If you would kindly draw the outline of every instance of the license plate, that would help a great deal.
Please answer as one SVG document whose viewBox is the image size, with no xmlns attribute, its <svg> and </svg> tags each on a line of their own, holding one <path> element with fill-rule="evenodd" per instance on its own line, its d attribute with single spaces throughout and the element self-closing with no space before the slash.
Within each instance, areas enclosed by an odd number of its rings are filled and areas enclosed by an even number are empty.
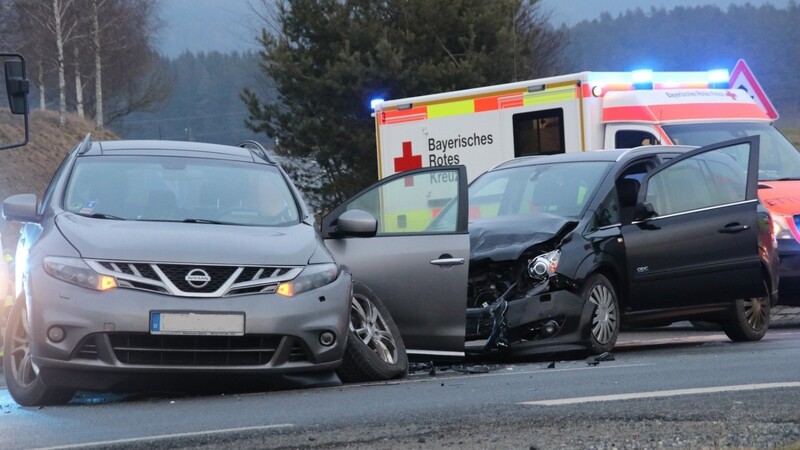
<svg viewBox="0 0 800 450">
<path fill-rule="evenodd" d="M 151 312 L 150 329 L 151 334 L 196 335 L 244 335 L 245 316 L 243 313 L 213 313 L 191 312 Z"/>
</svg>

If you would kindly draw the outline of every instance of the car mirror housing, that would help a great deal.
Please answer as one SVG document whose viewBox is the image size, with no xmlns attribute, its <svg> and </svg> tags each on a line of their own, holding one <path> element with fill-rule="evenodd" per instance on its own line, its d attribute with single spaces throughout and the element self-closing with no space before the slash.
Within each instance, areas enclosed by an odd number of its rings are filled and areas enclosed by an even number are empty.
<svg viewBox="0 0 800 450">
<path fill-rule="evenodd" d="M 3 215 L 8 221 L 27 222 L 39 222 L 40 218 L 38 211 L 38 202 L 36 194 L 18 194 L 5 199 L 3 203 Z"/>
<path fill-rule="evenodd" d="M 341 236 L 362 237 L 373 237 L 377 232 L 377 220 L 369 213 L 363 210 L 353 209 L 345 212 L 340 215 L 336 222 L 337 230 L 337 234 Z"/>
<path fill-rule="evenodd" d="M 21 115 L 28 114 L 28 107 L 27 96 L 29 92 L 29 82 L 25 77 L 25 73 L 24 64 L 22 60 L 5 61 L 6 86 L 11 114 Z"/>
<path fill-rule="evenodd" d="M 634 216 L 635 214 L 635 220 L 642 221 L 653 217 L 657 215 L 657 214 L 653 206 L 650 202 L 638 202 L 635 207 Z"/>
</svg>

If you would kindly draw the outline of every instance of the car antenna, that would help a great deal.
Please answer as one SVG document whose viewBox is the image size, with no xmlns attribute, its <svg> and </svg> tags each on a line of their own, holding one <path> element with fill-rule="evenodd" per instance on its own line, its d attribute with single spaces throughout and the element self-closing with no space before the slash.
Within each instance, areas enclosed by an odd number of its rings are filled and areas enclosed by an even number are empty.
<svg viewBox="0 0 800 450">
<path fill-rule="evenodd" d="M 87 152 L 92 146 L 91 132 L 89 132 L 85 137 L 79 146 L 78 154 L 83 154 Z"/>
<path fill-rule="evenodd" d="M 256 141 L 252 140 L 246 140 L 237 145 L 239 147 L 244 148 L 249 150 L 256 156 L 268 162 L 274 164 L 278 164 L 271 156 L 267 151 L 263 145 Z"/>
</svg>

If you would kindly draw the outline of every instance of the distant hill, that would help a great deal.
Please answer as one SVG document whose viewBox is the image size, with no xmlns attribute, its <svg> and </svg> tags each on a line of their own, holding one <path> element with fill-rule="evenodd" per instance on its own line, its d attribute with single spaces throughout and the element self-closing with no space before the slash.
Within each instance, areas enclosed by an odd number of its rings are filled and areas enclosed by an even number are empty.
<svg viewBox="0 0 800 450">
<path fill-rule="evenodd" d="M 34 193 L 41 198 L 54 173 L 66 154 L 90 132 L 95 140 L 117 140 L 118 136 L 108 131 L 95 131 L 93 123 L 73 115 L 68 115 L 67 124 L 63 129 L 58 126 L 58 112 L 34 110 L 30 116 L 30 142 L 24 147 L 0 151 L 0 201 L 11 195 L 22 193 Z M 22 134 L 21 124 L 9 124 L 8 115 L 0 115 L 0 142 L 7 142 Z M 9 224 L 5 230 L 0 230 L 3 235 L 3 248 L 13 248 L 17 237 L 16 224 Z"/>
</svg>

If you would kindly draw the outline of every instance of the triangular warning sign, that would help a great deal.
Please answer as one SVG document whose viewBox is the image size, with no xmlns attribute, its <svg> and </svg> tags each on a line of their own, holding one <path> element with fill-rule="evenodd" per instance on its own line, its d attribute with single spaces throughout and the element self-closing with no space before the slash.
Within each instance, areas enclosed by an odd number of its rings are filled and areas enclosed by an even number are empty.
<svg viewBox="0 0 800 450">
<path fill-rule="evenodd" d="M 774 120 L 778 119 L 779 115 L 750 69 L 744 60 L 740 59 L 736 64 L 731 74 L 729 81 L 730 88 L 735 89 L 741 89 L 746 91 L 761 108 L 765 112 L 767 116 Z"/>
</svg>

